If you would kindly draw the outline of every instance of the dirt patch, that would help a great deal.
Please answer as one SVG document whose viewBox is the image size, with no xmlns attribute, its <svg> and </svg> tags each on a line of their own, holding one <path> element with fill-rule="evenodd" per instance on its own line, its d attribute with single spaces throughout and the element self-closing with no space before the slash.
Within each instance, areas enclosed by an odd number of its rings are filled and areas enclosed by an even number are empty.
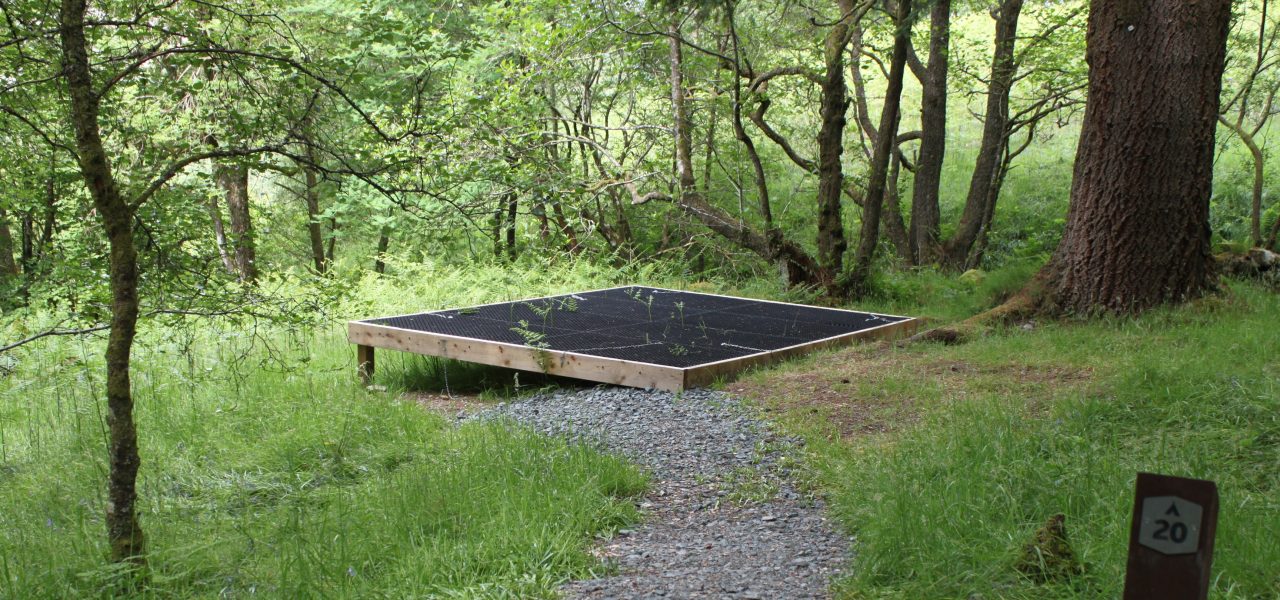
<svg viewBox="0 0 1280 600">
<path fill-rule="evenodd" d="M 780 412 L 825 419 L 834 429 L 834 433 L 842 437 L 885 433 L 919 420 L 918 401 L 909 394 L 893 397 L 881 394 L 861 394 L 859 388 L 860 384 L 871 381 L 879 381 L 895 375 L 911 364 L 910 356 L 902 352 L 856 349 L 822 356 L 800 368 L 790 369 L 731 383 L 725 387 L 728 391 L 758 403 L 768 412 Z"/>
<path fill-rule="evenodd" d="M 412 400 L 422 407 L 428 410 L 449 418 L 461 418 L 491 408 L 493 404 L 481 401 L 479 395 L 471 394 L 453 394 L 452 396 L 440 394 L 417 392 L 407 392 L 403 397 L 407 400 Z"/>
<path fill-rule="evenodd" d="M 992 365 L 953 360 L 940 361 L 923 352 L 879 346 L 848 349 L 816 357 L 806 362 L 730 383 L 726 390 L 757 403 L 768 412 L 778 412 L 829 425 L 840 438 L 881 434 L 909 426 L 919 421 L 924 409 L 931 403 L 962 401 L 973 393 L 992 392 L 1025 400 L 1028 413 L 1039 414 L 1047 410 L 1048 399 L 1063 390 L 1081 388 L 1092 378 L 1091 370 L 1060 366 L 1047 366 L 1010 363 Z"/>
</svg>

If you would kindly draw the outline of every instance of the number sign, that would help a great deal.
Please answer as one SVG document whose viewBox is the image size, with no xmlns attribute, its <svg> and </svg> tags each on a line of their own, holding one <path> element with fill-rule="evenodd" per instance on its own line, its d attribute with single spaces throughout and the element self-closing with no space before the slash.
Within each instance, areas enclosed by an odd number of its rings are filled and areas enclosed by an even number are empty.
<svg viewBox="0 0 1280 600">
<path fill-rule="evenodd" d="M 1203 510 L 1200 505 L 1176 496 L 1158 496 L 1145 498 L 1142 505 L 1139 544 L 1167 555 L 1191 554 L 1197 551 Z"/>
<path fill-rule="evenodd" d="M 1207 598 L 1218 509 L 1218 494 L 1214 482 L 1143 473 L 1139 473 L 1137 480 L 1130 540 L 1128 564 L 1123 599 L 1128 600 L 1203 600 Z"/>
</svg>

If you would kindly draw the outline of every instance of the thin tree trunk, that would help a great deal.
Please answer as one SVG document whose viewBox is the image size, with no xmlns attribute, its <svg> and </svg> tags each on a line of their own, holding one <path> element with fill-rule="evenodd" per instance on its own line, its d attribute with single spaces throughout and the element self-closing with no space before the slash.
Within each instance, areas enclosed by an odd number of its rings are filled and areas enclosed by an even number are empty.
<svg viewBox="0 0 1280 600">
<path fill-rule="evenodd" d="M 696 193 L 696 183 L 692 161 L 692 128 L 686 103 L 683 79 L 683 60 L 681 34 L 677 17 L 673 17 L 668 26 L 669 32 L 668 43 L 669 47 L 670 89 L 673 115 L 674 159 L 680 195 Z"/>
<path fill-rule="evenodd" d="M 910 0 L 899 0 L 896 12 L 894 43 L 883 109 L 874 148 L 862 218 L 862 229 L 853 268 L 843 286 L 843 291 L 858 296 L 867 294 L 872 263 L 879 240 L 879 228 L 887 181 L 887 173 L 891 154 L 895 146 L 900 116 L 900 105 L 907 52 L 910 41 Z"/>
<path fill-rule="evenodd" d="M 918 264 L 933 263 L 940 252 L 940 216 L 939 193 L 942 168 L 945 155 L 949 56 L 950 0 L 938 0 L 931 12 L 931 29 L 928 62 L 922 80 L 921 129 L 921 144 L 914 174 L 910 234 L 913 260 Z"/>
<path fill-rule="evenodd" d="M 209 200 L 208 207 L 214 230 L 216 247 L 224 267 L 227 272 L 233 275 L 237 273 L 236 266 L 228 252 L 227 245 L 224 222 L 221 213 L 220 204 L 215 196 Z"/>
<path fill-rule="evenodd" d="M 327 265 L 333 265 L 335 259 L 336 241 L 339 225 L 336 217 L 331 217 L 329 221 L 329 238 L 327 248 L 325 255 Z"/>
<path fill-rule="evenodd" d="M 0 276 L 10 276 L 17 275 L 19 271 L 18 263 L 14 259 L 14 247 L 12 234 L 9 225 L 9 217 L 4 208 L 0 207 Z"/>
<path fill-rule="evenodd" d="M 896 152 L 891 155 L 890 169 L 885 198 L 885 209 L 883 213 L 884 227 L 901 260 L 908 264 L 914 264 L 909 234 L 901 210 L 898 187 L 901 163 Z"/>
<path fill-rule="evenodd" d="M 513 191 L 507 194 L 506 204 L 507 210 L 505 225 L 506 229 L 505 233 L 506 249 L 507 259 L 514 260 L 516 256 L 516 229 L 518 209 L 518 195 Z"/>
<path fill-rule="evenodd" d="M 1161 303 L 1191 298 L 1212 286 L 1209 218 L 1214 144 L 1231 1 L 1129 0 L 1092 2 L 1090 9 L 1087 48 L 1089 92 L 1075 164 L 1069 213 L 1061 244 L 1037 278 L 1047 310 L 1068 313 L 1137 312 Z"/>
<path fill-rule="evenodd" d="M 137 256 L 133 238 L 133 210 L 121 196 L 99 130 L 99 98 L 94 91 L 84 27 L 86 0 L 61 0 L 60 35 L 64 76 L 69 94 L 71 123 L 75 131 L 77 155 L 81 171 L 109 243 L 110 283 L 112 298 L 112 315 L 106 351 L 106 392 L 109 445 L 109 475 L 106 523 L 112 558 L 116 561 L 145 565 L 145 541 L 136 510 L 136 481 L 140 460 L 134 421 L 130 377 L 131 348 L 136 332 L 139 309 Z"/>
<path fill-rule="evenodd" d="M 218 164 L 215 168 L 215 181 L 224 192 L 231 229 L 231 244 L 234 251 L 234 265 L 241 280 L 247 283 L 253 283 L 257 280 L 256 248 L 250 212 L 248 181 L 249 171 L 247 165 L 235 164 Z"/>
<path fill-rule="evenodd" d="M 389 249 L 390 239 L 390 228 L 385 226 L 380 229 L 380 233 L 377 245 L 375 259 L 375 272 L 379 274 L 384 274 L 386 269 L 385 256 Z"/>
<path fill-rule="evenodd" d="M 986 211 L 977 237 L 963 267 L 966 270 L 980 268 L 988 246 L 991 227 L 993 222 L 999 194 L 1002 187 L 1012 159 L 1006 153 L 1006 157 L 997 171 L 986 202 Z"/>
<path fill-rule="evenodd" d="M 565 237 L 567 246 L 566 250 L 572 254 L 575 254 L 581 251 L 580 244 L 575 230 L 572 225 L 568 222 L 561 203 L 553 200 L 551 203 L 553 213 L 557 226 Z"/>
<path fill-rule="evenodd" d="M 1217 120 L 1232 130 L 1246 146 L 1250 152 L 1253 164 L 1253 178 L 1250 219 L 1250 228 L 1251 242 L 1256 247 L 1263 246 L 1262 221 L 1262 202 L 1264 182 L 1264 172 L 1265 158 L 1253 135 L 1236 123 L 1229 120 L 1220 114 Z"/>
<path fill-rule="evenodd" d="M 817 197 L 818 211 L 817 235 L 818 263 L 825 271 L 832 274 L 841 273 L 843 266 L 843 256 L 847 248 L 843 222 L 842 201 L 844 179 L 842 166 L 844 133 L 849 102 L 845 77 L 845 51 L 850 39 L 849 20 L 854 9 L 852 0 L 839 0 L 838 6 L 842 16 L 828 31 L 824 43 L 824 55 L 825 71 L 821 87 L 820 114 L 820 127 L 817 139 L 818 149 L 817 171 L 819 180 Z"/>
<path fill-rule="evenodd" d="M 34 216 L 33 211 L 28 210 L 23 213 L 22 218 L 21 227 L 22 239 L 20 257 L 20 267 L 22 271 L 29 274 L 34 272 L 37 241 L 34 224 Z"/>
<path fill-rule="evenodd" d="M 319 184 L 315 171 L 308 168 L 303 167 L 306 189 L 304 194 L 307 211 L 307 226 L 313 263 L 316 272 L 323 275 L 327 269 L 322 228 L 320 217 Z"/>
<path fill-rule="evenodd" d="M 1005 0 L 999 8 L 996 18 L 995 48 L 993 57 L 983 130 L 980 146 L 963 212 L 955 233 L 944 245 L 943 265 L 957 270 L 963 266 L 978 235 L 988 209 L 988 203 L 1008 138 L 1009 99 L 1016 69 L 1014 52 L 1019 14 L 1023 4 L 1022 0 Z"/>
</svg>

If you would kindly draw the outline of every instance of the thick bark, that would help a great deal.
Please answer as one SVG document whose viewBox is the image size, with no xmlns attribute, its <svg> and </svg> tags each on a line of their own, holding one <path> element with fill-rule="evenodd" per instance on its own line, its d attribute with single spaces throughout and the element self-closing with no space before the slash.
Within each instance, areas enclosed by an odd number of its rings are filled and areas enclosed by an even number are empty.
<svg viewBox="0 0 1280 600">
<path fill-rule="evenodd" d="M 886 188 L 890 157 L 895 147 L 900 116 L 900 105 L 906 59 L 910 41 L 910 27 L 908 21 L 911 8 L 911 0 L 898 0 L 895 21 L 896 29 L 885 98 L 871 162 L 867 192 L 863 210 L 861 234 L 853 266 L 846 279 L 842 291 L 858 296 L 867 293 L 872 262 L 879 240 L 879 229 Z"/>
<path fill-rule="evenodd" d="M 106 393 L 109 448 L 109 475 L 106 523 L 112 558 L 121 562 L 144 563 L 145 541 L 136 510 L 136 480 L 140 460 L 134 421 L 130 377 L 131 348 L 135 336 L 139 309 L 137 256 L 133 236 L 133 211 L 121 195 L 103 144 L 99 127 L 99 97 L 94 93 L 85 33 L 86 0 L 62 0 L 60 36 L 64 77 L 70 100 L 70 120 L 75 132 L 77 156 L 81 172 L 109 242 L 110 284 L 112 299 L 112 315 L 106 353 Z"/>
<path fill-rule="evenodd" d="M 1089 92 L 1076 159 L 1068 221 L 1059 248 L 1037 278 L 1047 310 L 1071 313 L 1136 312 L 1161 303 L 1189 298 L 1212 287 L 1209 218 L 1215 131 L 1231 4 L 1230 0 L 1187 2 L 1179 0 L 1094 1 L 1090 7 L 1086 57 L 1089 64 Z"/>
<path fill-rule="evenodd" d="M 928 61 L 922 77 L 921 129 L 922 133 L 919 153 L 914 174 L 910 234 L 913 261 L 919 264 L 935 262 L 940 251 L 940 213 L 939 194 L 942 169 L 945 154 L 946 132 L 947 89 L 949 56 L 950 0 L 938 0 L 931 12 L 931 29 Z"/>
<path fill-rule="evenodd" d="M 846 115 L 849 104 L 845 74 L 845 51 L 850 39 L 849 18 L 854 8 L 852 0 L 840 0 L 838 4 L 842 17 L 828 32 L 824 44 L 825 71 L 821 85 L 820 114 L 820 127 L 817 139 L 818 149 L 817 171 L 819 180 L 817 197 L 818 211 L 817 247 L 819 264 L 827 273 L 840 273 L 843 266 L 843 257 L 848 245 L 845 237 L 842 212 L 843 176 L 842 164 L 844 131 L 847 122 Z"/>
<path fill-rule="evenodd" d="M 215 166 L 215 180 L 220 189 L 224 192 L 231 229 L 231 243 L 236 271 L 242 282 L 253 283 L 257 280 L 256 247 L 250 212 L 249 193 L 249 170 L 246 165 L 231 163 L 221 163 Z"/>
<path fill-rule="evenodd" d="M 304 196 L 307 212 L 307 226 L 314 269 L 320 274 L 324 274 L 327 269 L 327 262 L 325 256 L 324 239 L 320 217 L 320 204 L 318 179 L 314 170 L 303 167 L 306 188 Z"/>
<path fill-rule="evenodd" d="M 986 214 L 992 210 L 987 201 L 994 202 L 997 195 L 992 193 L 1008 139 L 1009 99 L 1016 69 L 1014 53 L 1019 15 L 1023 4 L 1022 0 L 1005 0 L 998 9 L 996 16 L 996 29 L 993 58 L 981 142 L 963 212 L 955 233 L 944 245 L 943 265 L 957 269 L 963 267 L 979 234 Z"/>
<path fill-rule="evenodd" d="M 18 263 L 14 259 L 14 248 L 13 239 L 9 223 L 9 217 L 7 212 L 2 208 L 0 208 L 0 276 L 8 276 L 17 275 L 19 271 Z"/>
</svg>

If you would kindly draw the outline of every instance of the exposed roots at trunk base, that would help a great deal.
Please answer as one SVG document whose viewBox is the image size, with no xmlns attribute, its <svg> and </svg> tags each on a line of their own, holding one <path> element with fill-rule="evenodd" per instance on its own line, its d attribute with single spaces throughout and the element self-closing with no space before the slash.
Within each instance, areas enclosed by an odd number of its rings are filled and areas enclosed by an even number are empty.
<svg viewBox="0 0 1280 600">
<path fill-rule="evenodd" d="M 956 323 L 923 331 L 907 339 L 904 343 L 932 342 L 950 345 L 965 343 L 990 331 L 994 326 L 1038 315 L 1045 311 L 1047 295 L 1047 286 L 1042 275 L 1037 275 L 1031 282 L 1000 305 Z"/>
</svg>

